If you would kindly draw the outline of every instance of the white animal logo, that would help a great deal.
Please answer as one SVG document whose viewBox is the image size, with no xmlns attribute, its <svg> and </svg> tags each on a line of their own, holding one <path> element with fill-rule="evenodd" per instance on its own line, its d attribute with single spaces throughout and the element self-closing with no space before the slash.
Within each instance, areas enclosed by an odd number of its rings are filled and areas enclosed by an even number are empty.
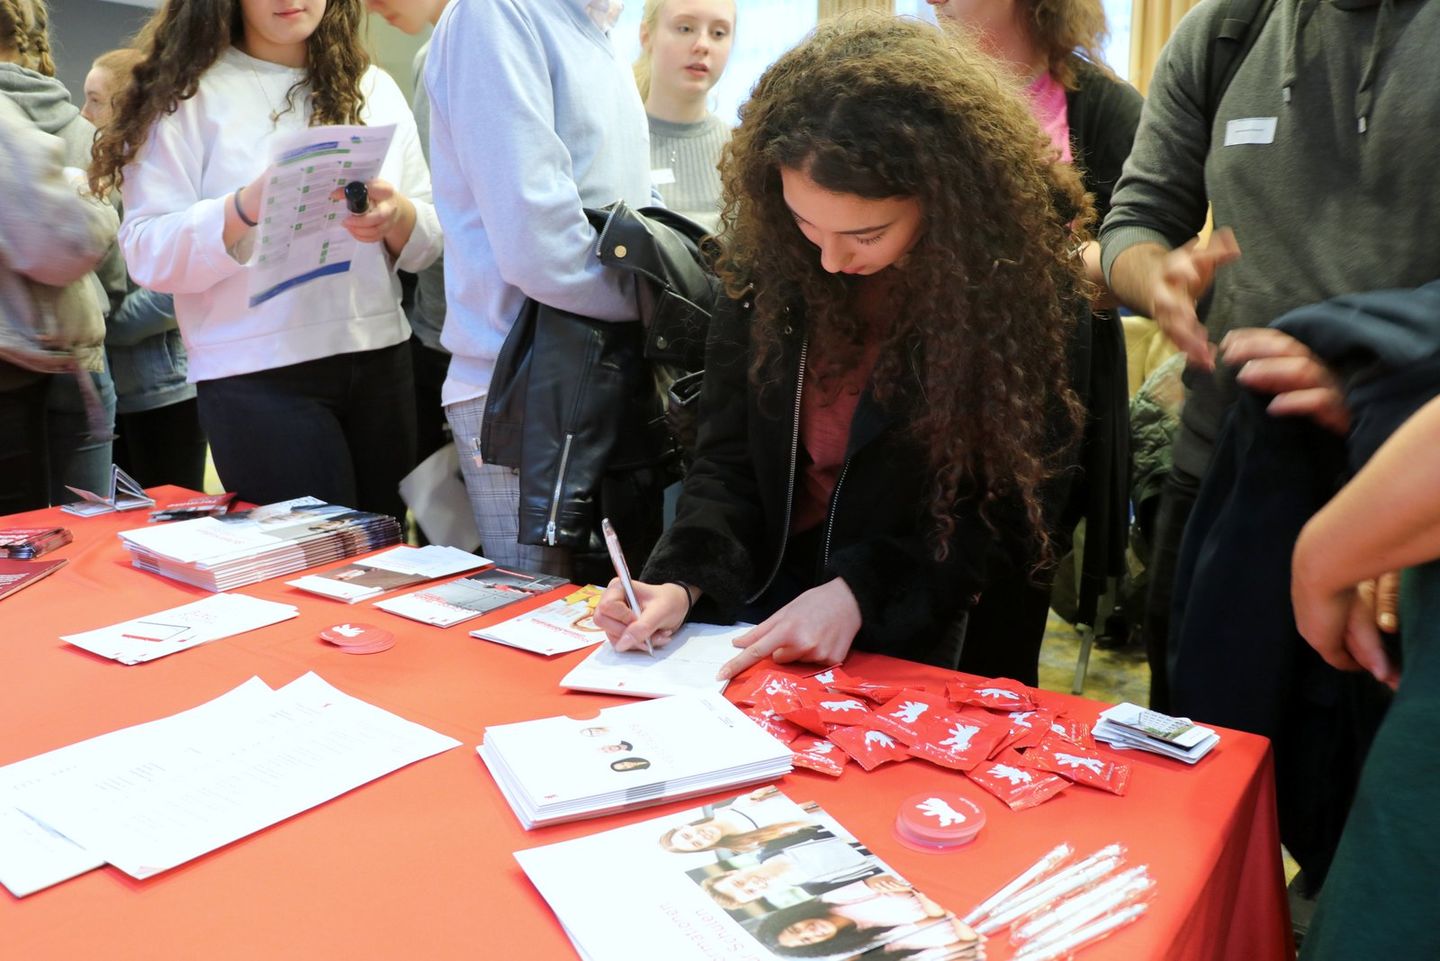
<svg viewBox="0 0 1440 961">
<path fill-rule="evenodd" d="M 834 745 L 825 741 L 818 741 L 807 749 L 805 753 L 818 754 L 827 755 L 834 749 Z"/>
<path fill-rule="evenodd" d="M 1054 756 L 1058 764 L 1077 769 L 1082 767 L 1088 769 L 1096 775 L 1103 775 L 1104 762 L 1098 758 L 1086 758 L 1062 752 L 1056 752 Z"/>
<path fill-rule="evenodd" d="M 1051 731 L 1064 737 L 1069 737 L 1069 733 L 1065 727 L 1057 723 L 1051 723 L 1050 728 Z"/>
<path fill-rule="evenodd" d="M 337 633 L 348 638 L 353 638 L 358 636 L 363 633 L 363 628 L 353 626 L 348 624 L 337 625 L 332 629 Z"/>
<path fill-rule="evenodd" d="M 1008 716 L 1015 725 L 1028 728 L 1032 727 L 1028 719 L 1033 716 L 1035 712 L 1029 711 L 1021 711 L 1019 712 L 1011 712 Z"/>
<path fill-rule="evenodd" d="M 973 736 L 981 730 L 978 726 L 964 725 L 955 722 L 950 729 L 950 737 L 938 742 L 939 746 L 950 748 L 952 753 L 962 752 L 969 749 Z"/>
<path fill-rule="evenodd" d="M 777 680 L 772 680 L 764 687 L 764 692 L 771 695 L 775 695 L 784 693 L 788 693 L 788 687 L 783 681 Z"/>
<path fill-rule="evenodd" d="M 881 732 L 877 731 L 868 731 L 864 737 L 864 743 L 869 751 L 872 745 L 876 745 L 887 748 L 893 747 L 895 743 L 893 739 Z"/>
<path fill-rule="evenodd" d="M 864 705 L 857 700 L 853 699 L 839 701 L 824 701 L 820 702 L 820 707 L 826 710 L 837 712 L 864 711 Z"/>
<path fill-rule="evenodd" d="M 993 688 L 988 688 L 978 689 L 976 693 L 983 697 L 999 698 L 1011 700 L 1019 700 L 1019 695 L 1014 692 L 1005 689 Z"/>
<path fill-rule="evenodd" d="M 1031 783 L 1034 776 L 1029 772 L 1006 764 L 996 764 L 991 768 L 990 772 L 994 777 L 1006 779 L 1014 786 Z"/>
<path fill-rule="evenodd" d="M 940 827 L 949 827 L 953 825 L 964 823 L 967 819 L 963 814 L 954 810 L 947 802 L 940 798 L 931 797 L 915 807 L 923 814 L 934 817 L 940 822 Z"/>
<path fill-rule="evenodd" d="M 890 713 L 890 717 L 896 718 L 905 723 L 913 723 L 931 707 L 926 703 L 906 700 L 896 711 Z"/>
<path fill-rule="evenodd" d="M 830 685 L 834 683 L 834 671 L 826 671 L 814 676 L 814 679 L 818 682 L 824 685 Z"/>
</svg>

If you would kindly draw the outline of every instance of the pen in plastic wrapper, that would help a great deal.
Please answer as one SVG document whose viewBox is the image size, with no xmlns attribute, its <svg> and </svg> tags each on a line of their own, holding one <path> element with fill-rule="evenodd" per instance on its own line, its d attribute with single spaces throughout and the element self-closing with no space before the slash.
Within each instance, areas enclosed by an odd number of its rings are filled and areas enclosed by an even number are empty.
<svg viewBox="0 0 1440 961">
<path fill-rule="evenodd" d="M 1070 898 L 1016 927 L 1011 940 L 1020 945 L 1041 938 L 1054 938 L 1074 930 L 1107 913 L 1136 901 L 1141 896 L 1154 887 L 1155 881 L 1147 875 L 1147 867 L 1142 865 L 1122 872 L 1086 891 Z"/>
<path fill-rule="evenodd" d="M 1068 956 L 1075 950 L 1103 937 L 1141 917 L 1148 909 L 1148 904 L 1139 903 L 1096 921 L 1068 935 L 1048 943 L 1044 940 L 1035 942 L 1014 957 L 1013 961 L 1057 961 Z"/>
<path fill-rule="evenodd" d="M 1011 896 L 1035 880 L 1046 874 L 1062 863 L 1074 853 L 1074 849 L 1067 843 L 1062 843 L 1053 849 L 990 897 L 985 900 L 962 919 L 964 924 L 973 925 L 1003 903 Z"/>
<path fill-rule="evenodd" d="M 608 518 L 602 518 L 602 532 L 612 564 L 620 581 L 628 603 L 632 611 L 637 618 L 641 615 L 641 607 L 635 594 L 632 580 L 618 538 Z M 653 644 L 648 636 L 644 642 L 647 653 L 653 656 Z"/>
<path fill-rule="evenodd" d="M 1001 929 L 1045 904 L 1061 896 L 1085 887 L 1106 876 L 1120 864 L 1119 858 L 1100 859 L 1087 866 L 1083 863 L 1061 872 L 1053 880 L 1037 886 L 1018 900 L 1012 902 L 1004 911 L 994 914 L 976 929 L 979 933 L 987 935 Z"/>
</svg>

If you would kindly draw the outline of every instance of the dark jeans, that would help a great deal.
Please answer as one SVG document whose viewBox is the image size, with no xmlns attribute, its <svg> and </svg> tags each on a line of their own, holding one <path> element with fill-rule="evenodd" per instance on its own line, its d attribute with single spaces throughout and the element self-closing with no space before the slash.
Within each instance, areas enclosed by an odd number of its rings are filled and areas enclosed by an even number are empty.
<svg viewBox="0 0 1440 961">
<path fill-rule="evenodd" d="M 201 428 L 198 400 L 191 399 L 149 410 L 117 415 L 117 435 L 114 445 L 114 459 L 116 464 L 144 487 L 171 484 L 198 491 L 203 489 L 207 438 Z"/>
<path fill-rule="evenodd" d="M 448 351 L 431 349 L 412 335 L 410 345 L 416 398 L 417 452 L 417 463 L 450 442 L 449 426 L 441 401 L 442 388 L 448 372 L 451 356 Z"/>
<path fill-rule="evenodd" d="M 308 495 L 333 503 L 403 518 L 405 509 L 397 485 L 415 463 L 414 385 L 407 342 L 389 348 L 339 355 L 268 370 L 198 383 L 199 414 L 222 485 L 241 499 L 262 504 Z"/>
<path fill-rule="evenodd" d="M 1142 632 L 1151 675 L 1150 706 L 1157 711 L 1170 712 L 1172 705 L 1170 682 L 1170 625 L 1177 563 L 1185 528 L 1197 498 L 1200 480 L 1173 468 L 1165 482 L 1156 514 L 1151 556 L 1147 571 L 1150 583 L 1142 619 Z"/>
<path fill-rule="evenodd" d="M 112 474 L 113 440 L 111 433 L 114 423 L 116 398 L 113 381 L 108 371 L 86 374 L 94 387 L 106 420 L 104 436 L 96 436 L 81 388 L 75 376 L 67 373 L 50 377 L 46 400 L 46 432 L 48 439 L 49 498 L 52 505 L 78 501 L 80 497 L 67 490 L 67 486 L 103 495 L 108 493 Z"/>
<path fill-rule="evenodd" d="M 0 391 L 0 516 L 48 507 L 48 452 L 45 427 L 46 398 L 50 377 L 41 377 L 21 387 Z"/>
</svg>

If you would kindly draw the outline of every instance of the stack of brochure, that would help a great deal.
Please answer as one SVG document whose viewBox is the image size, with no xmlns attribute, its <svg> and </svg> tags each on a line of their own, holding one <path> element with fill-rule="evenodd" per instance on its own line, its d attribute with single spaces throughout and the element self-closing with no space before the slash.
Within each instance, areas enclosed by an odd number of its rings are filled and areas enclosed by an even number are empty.
<svg viewBox="0 0 1440 961">
<path fill-rule="evenodd" d="M 477 751 L 525 828 L 638 808 L 735 786 L 773 779 L 791 771 L 792 752 L 716 693 L 696 693 L 638 702 L 601 710 L 596 717 L 584 720 L 562 716 L 489 727 Z"/>
<path fill-rule="evenodd" d="M 1112 707 L 1101 713 L 1092 733 L 1095 738 L 1121 749 L 1139 749 L 1193 764 L 1197 762 L 1220 742 L 1219 735 L 1212 729 L 1195 724 L 1188 719 L 1174 717 L 1146 709 L 1127 702 Z"/>
<path fill-rule="evenodd" d="M 0 557 L 21 560 L 34 558 L 73 541 L 72 532 L 64 528 L 52 527 L 50 528 L 8 528 L 0 529 Z"/>
<path fill-rule="evenodd" d="M 448 627 L 490 611 L 545 593 L 569 583 L 562 577 L 511 570 L 494 567 L 471 576 L 436 585 L 427 589 L 380 601 L 374 606 L 392 613 L 435 626 Z"/>
<path fill-rule="evenodd" d="M 357 511 L 306 497 L 260 507 L 249 511 L 124 531 L 119 534 L 136 567 L 213 591 L 224 591 L 397 544 L 402 536 L 398 522 L 390 516 Z"/>
<path fill-rule="evenodd" d="M 874 855 L 831 816 L 813 804 L 799 805 L 771 787 L 749 794 L 584 837 L 517 852 L 516 859 L 557 916 L 580 956 L 595 961 L 745 959 L 751 961 L 801 956 L 880 961 L 908 957 L 918 961 L 966 961 L 984 957 L 984 938 Z"/>
<path fill-rule="evenodd" d="M 335 569 L 285 582 L 301 590 L 354 604 L 382 593 L 479 568 L 491 563 L 488 559 L 456 548 L 434 545 L 418 547 L 402 546 Z"/>
</svg>

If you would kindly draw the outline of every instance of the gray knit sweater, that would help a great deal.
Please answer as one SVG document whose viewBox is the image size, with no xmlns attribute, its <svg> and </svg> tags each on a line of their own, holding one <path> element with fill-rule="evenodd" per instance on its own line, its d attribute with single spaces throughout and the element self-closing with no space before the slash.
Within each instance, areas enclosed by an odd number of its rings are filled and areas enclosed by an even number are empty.
<svg viewBox="0 0 1440 961">
<path fill-rule="evenodd" d="M 650 146 L 652 178 L 667 207 L 694 219 L 713 230 L 717 225 L 720 206 L 721 183 L 718 168 L 721 151 L 731 136 L 731 128 L 715 114 L 710 114 L 697 123 L 674 123 L 649 116 Z"/>
</svg>

